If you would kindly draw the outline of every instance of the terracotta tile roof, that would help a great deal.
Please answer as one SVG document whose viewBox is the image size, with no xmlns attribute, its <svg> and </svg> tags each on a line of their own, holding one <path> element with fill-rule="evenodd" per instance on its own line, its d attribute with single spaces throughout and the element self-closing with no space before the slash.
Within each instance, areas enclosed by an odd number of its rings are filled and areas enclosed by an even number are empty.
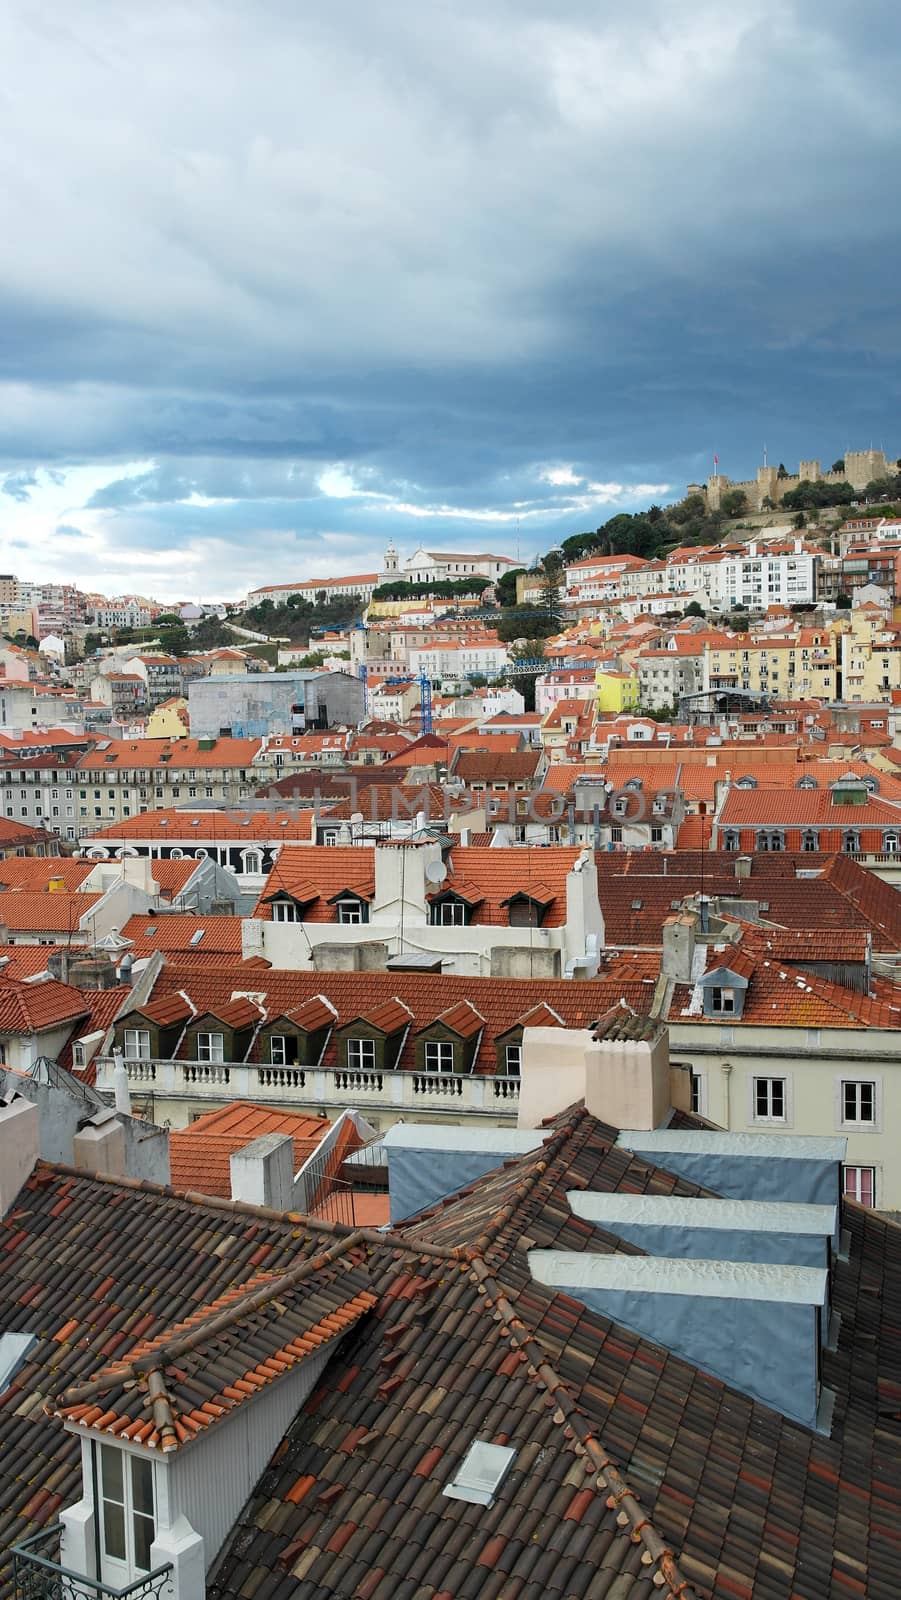
<svg viewBox="0 0 901 1600">
<path fill-rule="evenodd" d="M 12 848 L 53 841 L 54 845 L 58 845 L 57 839 L 42 828 L 16 822 L 6 818 L 0 818 L 0 848 Z"/>
<path fill-rule="evenodd" d="M 87 1015 L 89 1010 L 84 994 L 79 990 L 54 980 L 42 982 L 22 982 L 11 980 L 0 974 L 0 1032 L 7 1034 L 29 1034 L 46 1030 Z"/>
<path fill-rule="evenodd" d="M 509 1591 L 526 1600 L 650 1600 L 655 1593 L 761 1600 L 848 1600 L 850 1574 L 867 1600 L 893 1600 L 901 1557 L 895 1322 L 901 1271 L 901 1232 L 876 1214 L 845 1205 L 851 1251 L 832 1263 L 832 1303 L 841 1315 L 837 1344 L 822 1351 L 823 1378 L 837 1395 L 831 1435 L 808 1432 L 615 1322 L 531 1281 L 525 1252 L 534 1247 L 634 1254 L 637 1248 L 574 1217 L 566 1197 L 571 1188 L 691 1195 L 698 1189 L 616 1147 L 614 1130 L 582 1114 L 557 1119 L 545 1149 L 508 1166 L 400 1233 L 355 1235 L 337 1227 L 347 1260 L 324 1261 L 316 1224 L 243 1207 L 204 1205 L 155 1189 L 39 1166 L 1 1228 L 0 1310 L 6 1327 L 40 1326 L 37 1345 L 0 1400 L 0 1500 L 4 1548 L 55 1517 L 80 1494 L 80 1445 L 43 1414 L 43 1401 L 69 1391 L 68 1404 L 96 1404 L 128 1426 L 169 1427 L 141 1408 L 154 1358 L 166 1374 L 175 1444 L 203 1429 L 228 1388 L 244 1395 L 279 1370 L 285 1331 L 300 1339 L 351 1304 L 368 1295 L 351 1349 L 335 1354 L 253 1489 L 207 1586 L 212 1600 L 290 1592 L 317 1600 L 499 1599 Z M 517 1453 L 489 1508 L 475 1509 L 440 1493 L 475 1438 L 507 1442 Z M 95 1243 L 80 1263 L 78 1297 L 57 1265 L 86 1233 Z M 135 1348 L 149 1350 L 135 1393 L 120 1386 Z M 235 1307 L 234 1318 L 207 1337 L 209 1311 Z M 289 1328 L 271 1314 L 275 1284 L 287 1299 Z M 253 1310 L 241 1293 L 249 1287 L 261 1292 Z M 103 1392 L 91 1393 L 99 1366 L 105 1372 Z"/>
<path fill-rule="evenodd" d="M 705 893 L 733 901 L 745 901 L 769 908 L 759 913 L 769 923 L 784 929 L 859 929 L 872 931 L 874 952 L 901 951 L 901 899 L 896 890 L 847 856 L 815 856 L 785 852 L 752 855 L 750 877 L 737 879 L 734 854 L 680 849 L 674 852 L 601 852 L 597 859 L 600 904 L 605 918 L 607 945 L 617 948 L 633 946 L 659 948 L 664 917 L 688 895 L 696 895 L 704 885 Z M 817 873 L 814 877 L 799 877 L 799 873 Z"/>
<path fill-rule="evenodd" d="M 242 946 L 241 935 L 241 918 L 223 915 L 209 915 L 175 911 L 156 916 L 141 914 L 130 917 L 120 931 L 123 938 L 131 941 L 134 956 L 138 958 L 149 956 L 155 951 L 174 952 L 198 949 L 204 952 L 233 953 L 240 954 Z"/>
<path fill-rule="evenodd" d="M 545 1005 L 568 1027 L 588 1027 L 622 996 L 639 1011 L 648 1009 L 660 959 L 650 954 L 611 962 L 598 981 L 574 983 L 567 980 L 470 978 L 430 973 L 375 972 L 300 972 L 230 963 L 190 967 L 189 958 L 174 957 L 162 968 L 156 980 L 150 1005 L 185 992 L 199 1015 L 218 1015 L 236 991 L 244 989 L 259 994 L 269 1023 L 315 1003 L 316 1009 L 299 1024 L 312 1032 L 319 1027 L 333 1026 L 321 1063 L 326 1068 L 341 1065 L 338 1034 L 350 1024 L 364 1019 L 383 1027 L 391 1024 L 407 1032 L 397 1065 L 399 1070 L 415 1068 L 415 1035 L 464 1002 L 485 1021 L 473 1070 L 493 1077 L 498 1071 L 496 1040 L 522 1024 L 524 1016 Z M 252 1064 L 269 1062 L 265 1037 L 257 1037 L 248 1058 Z M 187 1058 L 191 1053 L 182 1043 L 177 1058 Z"/>
<path fill-rule="evenodd" d="M 374 852 L 368 846 L 332 846 L 286 847 L 280 853 L 263 887 L 254 915 L 271 921 L 271 898 L 276 895 L 287 895 L 305 905 L 304 919 L 312 922 L 335 921 L 335 913 L 331 901 L 335 895 L 347 890 L 365 900 L 371 900 L 375 889 Z"/>
<path fill-rule="evenodd" d="M 97 748 L 85 754 L 78 764 L 80 768 L 89 771 L 124 768 L 151 768 L 165 765 L 169 770 L 231 768 L 250 768 L 261 744 L 260 739 L 242 739 L 223 736 L 211 741 L 187 738 L 127 740 L 111 741 L 107 749 Z"/>
<path fill-rule="evenodd" d="M 823 826 L 840 829 L 848 827 L 901 827 L 901 804 L 889 802 L 868 794 L 865 803 L 857 805 L 836 805 L 832 790 L 797 789 L 789 791 L 763 788 L 743 789 L 734 786 L 729 789 L 719 815 L 719 827 L 737 826 L 743 828 L 759 826 L 787 825 L 792 827 Z"/>
<path fill-rule="evenodd" d="M 100 894 L 31 892 L 12 889 L 0 893 L 0 926 L 5 925 L 11 933 L 63 933 L 78 932 L 81 921 L 101 898 Z"/>
<path fill-rule="evenodd" d="M 108 1033 L 119 1013 L 127 1009 L 132 997 L 132 989 L 128 986 L 121 985 L 104 990 L 86 990 L 78 991 L 87 1011 L 86 1018 L 77 1021 L 68 1039 L 56 1056 L 57 1063 L 65 1069 L 75 1072 L 79 1080 L 93 1086 L 96 1079 L 96 1056 L 84 1068 L 75 1068 L 73 1061 L 73 1044 L 97 1033 Z"/>
<path fill-rule="evenodd" d="M 377 1302 L 362 1268 L 323 1271 L 315 1261 L 279 1274 L 263 1272 L 230 1290 L 150 1340 L 139 1342 L 120 1359 L 101 1370 L 89 1384 L 78 1386 L 49 1403 L 48 1414 L 100 1433 L 171 1453 L 205 1433 L 303 1361 L 342 1338 Z"/>
<path fill-rule="evenodd" d="M 290 1135 L 294 1143 L 294 1169 L 296 1173 L 332 1127 L 328 1119 L 308 1116 L 242 1101 L 236 1102 L 201 1116 L 187 1128 L 171 1132 L 169 1141 L 171 1181 L 173 1189 L 229 1198 L 231 1193 L 230 1156 L 256 1139 L 272 1133 Z"/>
<path fill-rule="evenodd" d="M 784 932 L 766 930 L 747 925 L 745 939 L 775 961 L 803 965 L 812 962 L 845 963 L 864 963 L 868 958 L 872 938 L 863 930 L 835 929 L 828 932 L 799 929 Z"/>
<path fill-rule="evenodd" d="M 172 993 L 141 1004 L 136 1010 L 141 1017 L 164 1028 L 186 1023 L 196 1014 L 191 1005 L 181 993 Z"/>
<path fill-rule="evenodd" d="M 33 892 L 45 892 L 51 879 L 61 879 L 67 892 L 74 894 L 93 869 L 94 863 L 71 857 L 8 857 L 0 861 L 0 889 L 18 889 Z"/>
<path fill-rule="evenodd" d="M 89 848 L 95 841 L 149 841 L 192 847 L 206 841 L 247 845 L 257 841 L 277 842 L 307 840 L 311 837 L 312 807 L 309 812 L 249 812 L 237 810 L 196 810 L 173 808 L 161 809 L 132 817 L 95 831 L 82 845 Z"/>
<path fill-rule="evenodd" d="M 485 1018 L 467 1001 L 459 1001 L 438 1015 L 435 1021 L 442 1024 L 464 1038 L 469 1038 L 479 1033 L 485 1025 Z"/>
<path fill-rule="evenodd" d="M 325 1028 L 333 1026 L 336 1020 L 336 1012 L 330 1003 L 321 995 L 316 995 L 296 1006 L 284 1015 L 299 1028 L 307 1032 L 318 1032 Z"/>
<path fill-rule="evenodd" d="M 18 943 L 13 945 L 0 944 L 0 978 L 26 979 L 45 973 L 47 969 L 47 960 L 51 950 L 47 945 Z"/>
<path fill-rule="evenodd" d="M 163 859 L 153 859 L 151 868 L 152 876 L 159 885 L 161 893 L 167 899 L 174 898 L 181 894 L 202 864 L 197 860 L 188 858 L 183 860 Z"/>
</svg>

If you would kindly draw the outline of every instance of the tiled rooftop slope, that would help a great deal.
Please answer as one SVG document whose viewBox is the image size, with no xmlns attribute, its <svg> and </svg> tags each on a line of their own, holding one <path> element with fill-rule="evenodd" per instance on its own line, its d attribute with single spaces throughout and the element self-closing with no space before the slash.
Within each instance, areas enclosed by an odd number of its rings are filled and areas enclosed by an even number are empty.
<svg viewBox="0 0 901 1600">
<path fill-rule="evenodd" d="M 837 1349 L 823 1353 L 824 1379 L 837 1395 L 832 1437 L 811 1433 L 562 1295 L 532 1283 L 525 1254 L 528 1249 L 636 1250 L 570 1215 L 567 1189 L 693 1194 L 697 1189 L 614 1145 L 616 1133 L 580 1110 L 559 1117 L 549 1143 L 391 1235 L 329 1227 L 233 1204 L 192 1201 L 155 1188 L 38 1166 L 1 1229 L 0 1326 L 35 1332 L 39 1342 L 0 1400 L 0 1546 L 5 1549 L 79 1496 L 78 1450 L 44 1409 L 50 1399 L 89 1387 L 110 1364 L 145 1359 L 147 1341 L 178 1339 L 224 1305 L 248 1312 L 232 1291 L 323 1271 L 330 1306 L 376 1297 L 349 1333 L 263 1473 L 207 1589 L 218 1600 L 459 1600 L 648 1600 L 655 1594 L 735 1600 L 897 1600 L 901 1577 L 901 1229 L 851 1204 L 844 1209 L 851 1254 L 834 1267 L 833 1301 L 842 1315 Z M 488 1509 L 441 1494 L 475 1438 L 513 1445 L 516 1457 Z M 225 1377 L 237 1392 L 234 1339 L 221 1372 L 223 1333 L 214 1326 L 190 1354 L 191 1400 L 199 1383 L 208 1401 Z"/>
</svg>

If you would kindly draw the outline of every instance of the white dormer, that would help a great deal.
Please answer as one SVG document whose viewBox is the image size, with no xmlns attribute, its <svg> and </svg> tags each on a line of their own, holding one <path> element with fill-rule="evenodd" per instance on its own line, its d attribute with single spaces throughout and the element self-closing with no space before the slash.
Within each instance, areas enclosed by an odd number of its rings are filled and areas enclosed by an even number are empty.
<svg viewBox="0 0 901 1600">
<path fill-rule="evenodd" d="M 235 1301 L 227 1291 L 198 1315 L 137 1346 L 123 1359 L 49 1403 L 47 1410 L 82 1440 L 82 1498 L 60 1514 L 59 1567 L 116 1591 L 147 1580 L 144 1590 L 174 1600 L 204 1600 L 207 1576 L 267 1463 L 312 1390 L 341 1339 L 375 1304 L 364 1268 L 351 1266 L 330 1275 L 314 1275 L 315 1297 L 309 1295 L 311 1268 L 307 1260 L 278 1277 L 258 1277 L 242 1285 L 248 1294 Z M 209 1321 L 209 1341 L 202 1339 L 205 1318 Z"/>
</svg>

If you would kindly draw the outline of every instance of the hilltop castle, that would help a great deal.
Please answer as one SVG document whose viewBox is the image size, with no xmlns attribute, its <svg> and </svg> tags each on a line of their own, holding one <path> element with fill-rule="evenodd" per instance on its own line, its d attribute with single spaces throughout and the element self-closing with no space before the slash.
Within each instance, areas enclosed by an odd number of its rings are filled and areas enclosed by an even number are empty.
<svg viewBox="0 0 901 1600">
<path fill-rule="evenodd" d="M 798 488 L 802 482 L 821 482 L 825 484 L 849 483 L 861 493 L 872 480 L 891 474 L 895 469 L 882 450 L 869 449 L 847 452 L 844 457 L 844 471 L 822 471 L 819 460 L 801 461 L 798 474 L 780 476 L 777 468 L 767 465 L 759 466 L 755 480 L 734 481 L 722 474 L 709 477 L 705 485 L 694 483 L 687 486 L 687 494 L 703 494 L 709 510 L 720 510 L 725 495 L 734 490 L 744 491 L 750 512 L 766 511 L 765 499 L 777 507 L 787 492 Z"/>
</svg>

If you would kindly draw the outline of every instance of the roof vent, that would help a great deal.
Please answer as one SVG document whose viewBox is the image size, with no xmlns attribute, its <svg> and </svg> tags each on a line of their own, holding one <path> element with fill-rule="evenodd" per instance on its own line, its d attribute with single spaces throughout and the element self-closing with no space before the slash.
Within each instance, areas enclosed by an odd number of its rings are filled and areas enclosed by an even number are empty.
<svg viewBox="0 0 901 1600">
<path fill-rule="evenodd" d="M 445 1496 L 490 1508 L 494 1501 L 494 1496 L 511 1465 L 516 1453 L 514 1448 L 475 1440 L 458 1468 L 455 1477 L 442 1491 Z"/>
</svg>

